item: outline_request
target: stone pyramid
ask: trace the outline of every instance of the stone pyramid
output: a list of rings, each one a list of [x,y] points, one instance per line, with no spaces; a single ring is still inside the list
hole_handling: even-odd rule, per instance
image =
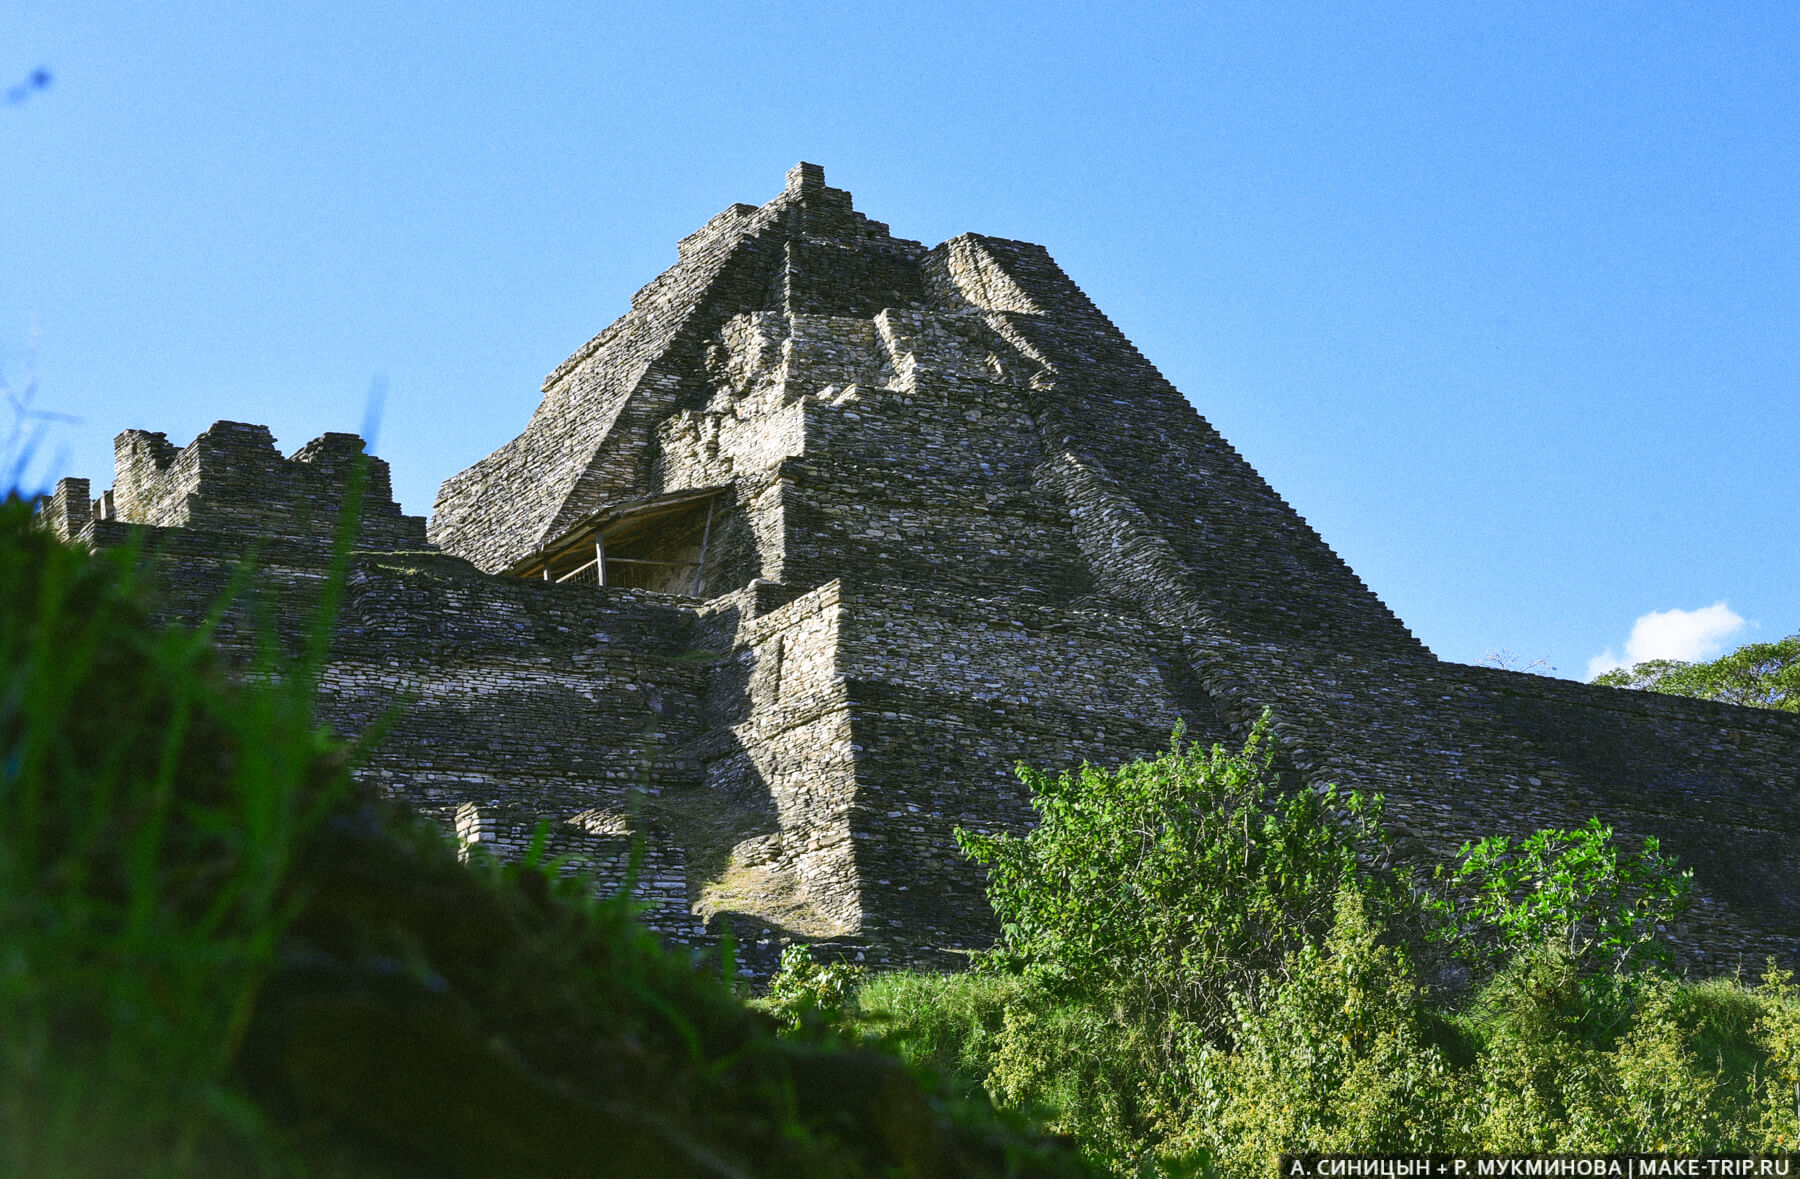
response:
[[[863,216],[814,164],[798,165],[779,196],[759,208],[734,204],[681,244],[678,264],[634,296],[632,310],[549,375],[542,404],[520,437],[443,485],[430,529],[434,541],[485,569],[533,575],[606,564],[615,584],[655,586],[711,599],[750,586],[786,611],[732,638],[759,675],[740,703],[753,765],[732,772],[772,791],[799,880],[849,932],[937,942],[981,936],[977,883],[952,850],[950,827],[1019,823],[1026,816],[1009,765],[1111,762],[1161,746],[1177,716],[1203,738],[1230,739],[1269,707],[1288,763],[1301,777],[1386,792],[1403,836],[1439,852],[1470,836],[1601,815],[1631,834],[1658,832],[1739,909],[1793,904],[1788,801],[1800,775],[1793,720],[1438,662],[1037,245],[967,234],[928,249]],[[1731,829],[1699,828],[1696,791]]]
[[[1701,969],[1795,954],[1800,917],[1800,718],[1439,662],[1035,244],[967,234],[928,249],[859,214],[817,165],[800,164],[766,205],[732,205],[679,244],[678,262],[634,296],[631,310],[552,371],[523,434],[443,484],[427,534],[442,554],[367,555],[353,572],[321,708],[345,732],[358,730],[401,694],[408,703],[363,773],[444,820],[466,842],[514,855],[547,819],[553,845],[607,879],[631,878],[672,937],[731,923],[750,960],[766,967],[784,939],[805,938],[880,961],[951,962],[993,934],[979,873],[957,853],[952,830],[1018,828],[1031,814],[1012,766],[1111,765],[1164,748],[1178,720],[1199,741],[1237,741],[1266,709],[1291,779],[1384,793],[1403,851],[1429,859],[1478,836],[1605,819],[1628,839],[1653,834],[1694,869],[1702,902],[1680,937]],[[255,512],[84,520],[86,488],[69,486],[50,512],[59,531],[107,544],[124,527],[186,529],[175,586],[201,611],[202,566],[222,577]],[[316,578],[304,543],[265,551],[266,579],[290,590]],[[276,494],[218,473],[206,504]],[[272,449],[244,460],[296,484]],[[154,439],[163,468],[186,471],[164,439]]]

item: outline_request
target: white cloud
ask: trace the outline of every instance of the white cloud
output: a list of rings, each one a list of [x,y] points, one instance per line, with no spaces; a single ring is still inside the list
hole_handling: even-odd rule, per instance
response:
[[[1587,679],[1611,670],[1655,659],[1694,661],[1709,659],[1723,652],[1726,640],[1745,627],[1745,620],[1721,601],[1710,606],[1690,611],[1675,609],[1651,612],[1637,618],[1625,643],[1623,658],[1616,655],[1611,647],[1589,660]]]

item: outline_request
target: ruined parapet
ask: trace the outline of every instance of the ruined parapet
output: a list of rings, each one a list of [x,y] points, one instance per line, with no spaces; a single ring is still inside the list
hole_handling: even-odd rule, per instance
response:
[[[393,498],[388,463],[365,453],[362,440],[353,434],[327,433],[283,459],[266,426],[221,420],[178,451],[163,434],[129,429],[115,438],[115,484],[110,494],[110,517],[126,523],[286,538],[329,537],[334,532],[359,465],[363,482],[358,543],[365,548],[418,549],[426,547],[423,518],[403,515]]]
[[[37,523],[64,542],[77,542],[99,508],[89,498],[89,480],[65,476],[57,482],[54,492],[38,501],[36,515]]]
[[[427,550],[421,518],[402,515],[392,496],[387,463],[363,454],[362,439],[350,434],[325,434],[284,459],[266,426],[221,421],[179,449],[162,434],[130,429],[115,437],[116,485],[91,499],[86,479],[64,479],[40,505],[38,522],[61,539],[93,548],[138,545],[156,558],[155,617],[196,621],[212,616],[211,636],[230,661],[245,663],[269,640],[280,651],[296,655],[306,642],[350,489],[360,482],[362,493],[354,550],[389,552]],[[246,569],[257,573],[251,585],[240,582]]]

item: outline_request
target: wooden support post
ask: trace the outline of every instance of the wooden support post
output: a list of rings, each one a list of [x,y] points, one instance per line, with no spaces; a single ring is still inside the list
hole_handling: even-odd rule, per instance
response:
[[[713,506],[717,498],[708,500],[708,508],[698,562],[696,566],[690,596],[699,596],[710,534],[710,526],[713,514]]]
[[[596,562],[596,572],[597,584],[603,587],[607,584],[606,573],[606,560],[603,537],[597,528],[595,534]]]

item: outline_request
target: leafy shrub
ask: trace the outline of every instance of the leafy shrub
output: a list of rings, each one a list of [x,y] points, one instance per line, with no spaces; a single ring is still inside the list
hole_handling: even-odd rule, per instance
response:
[[[1260,725],[1241,753],[1183,749],[1108,773],[1091,767],[1053,779],[1022,769],[1041,823],[1026,836],[959,835],[970,855],[987,866],[1002,939],[980,962],[1012,985],[988,992],[978,1018],[938,1018],[916,1000],[897,1013],[896,1041],[922,1043],[1003,1102],[1034,1107],[1116,1175],[1217,1168],[1229,1174],[1265,1174],[1279,1151],[1742,1151],[1792,1143],[1800,1097],[1800,1001],[1779,971],[1756,992],[1730,984],[1684,985],[1665,975],[1659,931],[1685,904],[1690,881],[1651,839],[1638,853],[1621,849],[1603,824],[1469,844],[1427,897],[1384,870],[1378,803],[1327,791],[1282,792],[1271,770]],[[1447,1009],[1422,987],[1407,950],[1424,930],[1480,966],[1486,982]],[[922,984],[882,983],[902,995]]]
[[[1264,718],[1240,751],[1185,746],[1178,730],[1167,753],[1108,771],[1089,765],[1054,779],[1020,766],[1041,822],[1025,835],[957,833],[967,853],[989,868],[989,899],[1001,922],[1001,938],[979,965],[1020,977],[984,1059],[987,1088],[1002,1102],[1042,1108],[1051,1127],[1074,1135],[1093,1158],[1122,1175],[1157,1166],[1181,1171],[1205,1167],[1212,1139],[1194,1131],[1195,1094],[1239,1028],[1297,970],[1310,969],[1302,952],[1321,943],[1332,927],[1339,893],[1352,889],[1376,922],[1410,908],[1405,882],[1382,872],[1387,852],[1378,826],[1382,802],[1334,790],[1283,790],[1274,771]]]
[[[1141,1030],[1101,1006],[1052,994],[1038,986],[1020,994],[1006,1009],[987,1079],[988,1090],[1004,1105],[1029,1111],[1051,1129],[1076,1139],[1090,1158],[1116,1173],[1131,1174],[1156,1157],[1160,1138],[1152,1119],[1156,1110],[1157,1074]]]
[[[1753,1075],[1752,1083],[1760,1100],[1757,1123],[1762,1149],[1792,1151],[1800,1144],[1800,989],[1794,985],[1792,972],[1777,968],[1772,960],[1756,994],[1758,1009],[1753,1029],[1761,1076]]]
[[[1001,924],[1001,938],[981,961],[986,968],[1023,971],[1063,996],[1078,996],[1120,1012],[1133,1028],[1151,1035],[1180,1026],[1222,1037],[1232,1016],[1234,997],[1252,993],[1265,977],[1284,973],[1289,956],[1330,929],[1335,893],[1384,858],[1380,828],[1381,802],[1333,789],[1281,791],[1274,772],[1265,716],[1239,752],[1184,745],[1178,729],[1169,752],[1108,771],[1091,765],[1053,779],[1022,765],[1017,773],[1030,789],[1039,824],[1025,835],[956,833],[966,853],[989,870],[988,898]],[[1370,886],[1371,895],[1399,896]]]
[[[1622,855],[1611,830],[1596,818],[1574,831],[1543,829],[1520,841],[1499,835],[1463,845],[1453,868],[1438,870],[1439,893],[1430,904],[1442,921],[1437,935],[1452,943],[1460,955],[1487,968],[1556,943],[1567,966],[1579,972],[1602,971],[1618,976],[1670,962],[1670,954],[1658,933],[1685,909],[1691,890],[1691,871],[1680,871],[1655,838],[1647,836],[1640,851]]]
[[[1628,989],[1584,987],[1559,946],[1521,958],[1495,979],[1470,1009],[1469,1024],[1482,1043],[1467,1111],[1476,1147],[1495,1152],[1620,1152],[1731,1153],[1778,1148],[1777,1133],[1785,1131],[1791,1143],[1795,1113],[1790,1092],[1778,1132],[1764,1125],[1770,1055],[1757,1038],[1760,1021],[1792,1006],[1764,989],[1749,989],[1727,979],[1687,985],[1664,976],[1647,976]]]
[[[1192,1104],[1185,1113],[1182,1137],[1212,1145],[1231,1173],[1264,1174],[1280,1152],[1399,1153],[1441,1150],[1452,1140],[1459,1084],[1443,1051],[1428,1039],[1422,1009],[1423,995],[1403,950],[1383,945],[1360,892],[1348,888],[1339,892],[1335,923],[1323,944],[1301,947],[1264,1005],[1241,1003],[1233,1052],[1212,1049],[1198,1061]]]
[[[823,964],[813,961],[811,946],[806,943],[795,943],[784,948],[779,965],[759,1006],[775,1016],[784,1028],[794,1030],[809,1022],[831,1025],[841,1025],[851,1013],[858,986],[866,974],[865,968],[846,962]]]
[[[919,995],[922,1001],[864,1005],[881,1012],[893,1043],[934,1043],[932,1060],[958,1064],[965,1084],[987,1088],[1076,1138],[1090,1157],[1121,1177],[1159,1166],[1202,1166],[1209,1155],[1225,1175],[1265,1175],[1278,1150],[1387,1148],[1499,1153],[1564,1152],[1767,1152],[1791,1149],[1800,1125],[1800,997],[1786,973],[1774,969],[1757,988],[1722,979],[1695,984],[1649,975],[1629,990],[1584,988],[1555,948],[1522,958],[1501,972],[1460,1012],[1444,1012],[1420,989],[1399,946],[1387,946],[1365,915],[1343,915],[1324,945],[1302,951],[1287,977],[1259,1007],[1242,1009],[1230,1049],[1200,1040],[1166,1072],[1152,1074],[1130,1031],[1094,1007],[1050,996],[1022,978],[981,979],[981,1019],[939,1018],[928,996],[947,993],[943,976],[881,976],[863,991]]]

